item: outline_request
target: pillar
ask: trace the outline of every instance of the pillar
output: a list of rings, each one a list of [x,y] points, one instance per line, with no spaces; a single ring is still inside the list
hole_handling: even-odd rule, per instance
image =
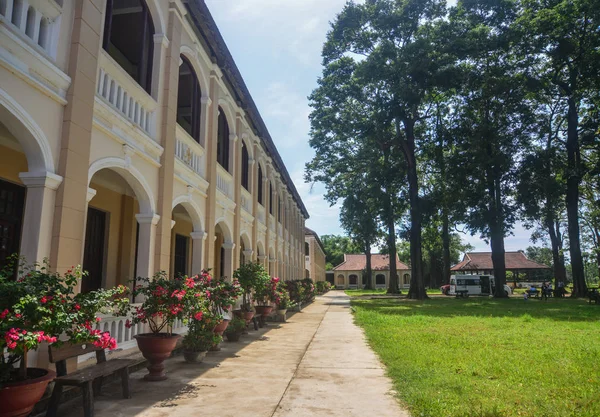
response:
[[[224,242],[222,246],[224,250],[224,270],[221,275],[226,278],[228,281],[232,281],[233,269],[233,260],[234,248],[236,247],[235,243],[231,242]]]
[[[50,253],[52,238],[52,228],[55,205],[56,191],[62,181],[62,177],[48,172],[41,174],[26,172],[18,175],[27,188],[25,207],[23,218],[22,238],[20,250],[20,254],[29,263],[41,263]]]
[[[208,235],[204,232],[191,232],[190,236],[192,240],[192,269],[191,274],[194,275],[199,274],[204,269],[203,266],[204,240],[205,241]]]

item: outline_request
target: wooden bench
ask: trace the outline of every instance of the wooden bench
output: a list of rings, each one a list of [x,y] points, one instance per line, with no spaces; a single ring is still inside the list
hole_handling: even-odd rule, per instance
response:
[[[121,378],[123,397],[130,398],[129,381],[129,367],[137,361],[126,359],[114,359],[107,362],[105,351],[91,343],[77,345],[67,344],[57,348],[51,345],[49,349],[49,358],[51,363],[55,363],[57,375],[53,392],[49,402],[46,417],[56,417],[64,386],[76,386],[82,388],[84,417],[93,417],[94,413],[93,397],[100,394],[103,378],[119,372]],[[93,352],[96,354],[96,365],[77,370],[68,375],[66,360]]]
[[[535,290],[529,289],[528,288],[527,293],[529,298],[538,298],[540,294],[540,291],[536,289]]]

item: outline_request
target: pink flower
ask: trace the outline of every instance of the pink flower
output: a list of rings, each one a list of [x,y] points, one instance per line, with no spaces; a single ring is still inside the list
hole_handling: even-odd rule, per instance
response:
[[[177,298],[180,302],[185,295],[186,295],[186,291],[184,290],[175,290],[171,295],[172,298]]]
[[[185,284],[189,289],[194,288],[195,284],[195,282],[193,278],[187,278]]]
[[[96,322],[100,322],[101,320],[101,318],[100,317],[96,317]]]
[[[81,307],[79,304],[75,304],[74,308],[77,312],[78,311],[82,308]]]
[[[0,314],[0,319],[3,319],[10,313],[8,309],[6,309],[1,313]]]
[[[194,315],[194,319],[199,321],[202,320],[203,314],[202,312],[198,312]]]
[[[131,329],[132,325],[129,319],[127,319],[125,323],[125,327],[129,329],[130,327]]]

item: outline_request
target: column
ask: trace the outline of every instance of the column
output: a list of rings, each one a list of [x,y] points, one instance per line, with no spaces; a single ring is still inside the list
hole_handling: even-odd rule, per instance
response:
[[[231,158],[233,173],[232,171],[234,191],[235,212],[233,231],[233,236],[236,247],[240,248],[241,244],[241,218],[242,214],[241,203],[241,169],[242,137],[234,134],[230,135],[230,147],[233,151],[233,154]],[[242,130],[242,122],[243,116],[239,111],[236,115],[236,123],[235,130],[241,134]],[[233,255],[234,268],[237,268],[241,264],[240,251],[238,250]]]
[[[191,232],[190,236],[192,240],[192,269],[191,274],[194,275],[198,274],[204,269],[203,266],[204,242],[207,238],[207,234],[202,231],[198,232]]]
[[[268,259],[269,258],[265,255],[259,255],[258,254],[257,259],[268,271],[269,266],[267,261]]]
[[[252,212],[253,216],[251,240],[252,246],[254,250],[253,261],[257,260],[258,252],[258,248],[257,244],[258,240],[258,188],[263,185],[258,183],[258,165],[257,161],[258,157],[258,148],[257,143],[254,143],[252,158],[249,165],[250,173],[250,185],[252,197]]]
[[[137,277],[147,278],[151,278],[155,272],[154,267],[154,251],[156,236],[156,228],[161,216],[154,214],[136,214],[136,219],[139,225],[139,234],[137,254],[137,263],[136,265]],[[144,301],[144,296],[139,296],[135,300],[136,304]]]
[[[246,250],[244,250],[243,253],[245,262],[251,262],[253,257],[254,251],[250,249]]]
[[[40,174],[25,172],[19,174],[19,178],[27,188],[25,207],[23,217],[22,238],[20,250],[20,254],[29,263],[41,263],[44,259],[50,255],[50,251],[52,238],[52,228],[55,205],[56,192],[62,181],[62,177],[48,172]]]
[[[232,281],[233,269],[233,258],[234,248],[236,247],[235,243],[231,242],[224,242],[222,246],[224,250],[224,260],[223,262],[224,266],[224,270],[222,274],[228,281]]]
[[[180,57],[180,52],[182,25],[182,17],[179,10],[175,6],[169,9],[168,38],[163,35],[155,35],[154,39],[155,45],[155,58],[162,59],[157,68],[165,68],[159,77],[154,77],[157,88],[163,87],[158,96],[162,97],[160,135],[160,143],[164,150],[161,156],[161,165],[159,169],[158,200],[157,209],[161,216],[157,229],[155,253],[154,251],[156,270],[170,271],[171,245],[171,236],[172,230],[171,219],[173,196],[173,181],[175,169],[175,159],[177,103]]]
[[[76,0],[69,49],[69,61],[67,73],[72,80],[66,96],[67,104],[64,111],[60,149],[59,165],[56,173],[64,178],[56,193],[56,204],[53,220],[50,260],[52,267],[61,272],[81,263],[83,258],[83,241],[85,233],[85,221],[87,209],[86,199],[89,181],[88,176],[93,119],[93,109],[95,100],[96,78],[98,66],[97,58],[101,45],[102,19],[98,18],[104,13],[103,2],[92,2],[81,0]],[[90,7],[83,7],[84,2]]]

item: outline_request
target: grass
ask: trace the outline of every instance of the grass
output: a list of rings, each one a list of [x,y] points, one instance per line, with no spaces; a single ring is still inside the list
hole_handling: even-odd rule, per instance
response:
[[[600,306],[590,305],[583,300],[553,299],[546,302],[516,298],[504,300],[471,298],[464,300],[449,298],[436,298],[423,302],[400,299],[369,300],[354,298],[352,302],[356,322],[364,328],[369,342],[384,363],[401,400],[415,417],[497,417],[504,416],[585,417],[600,416]]]

